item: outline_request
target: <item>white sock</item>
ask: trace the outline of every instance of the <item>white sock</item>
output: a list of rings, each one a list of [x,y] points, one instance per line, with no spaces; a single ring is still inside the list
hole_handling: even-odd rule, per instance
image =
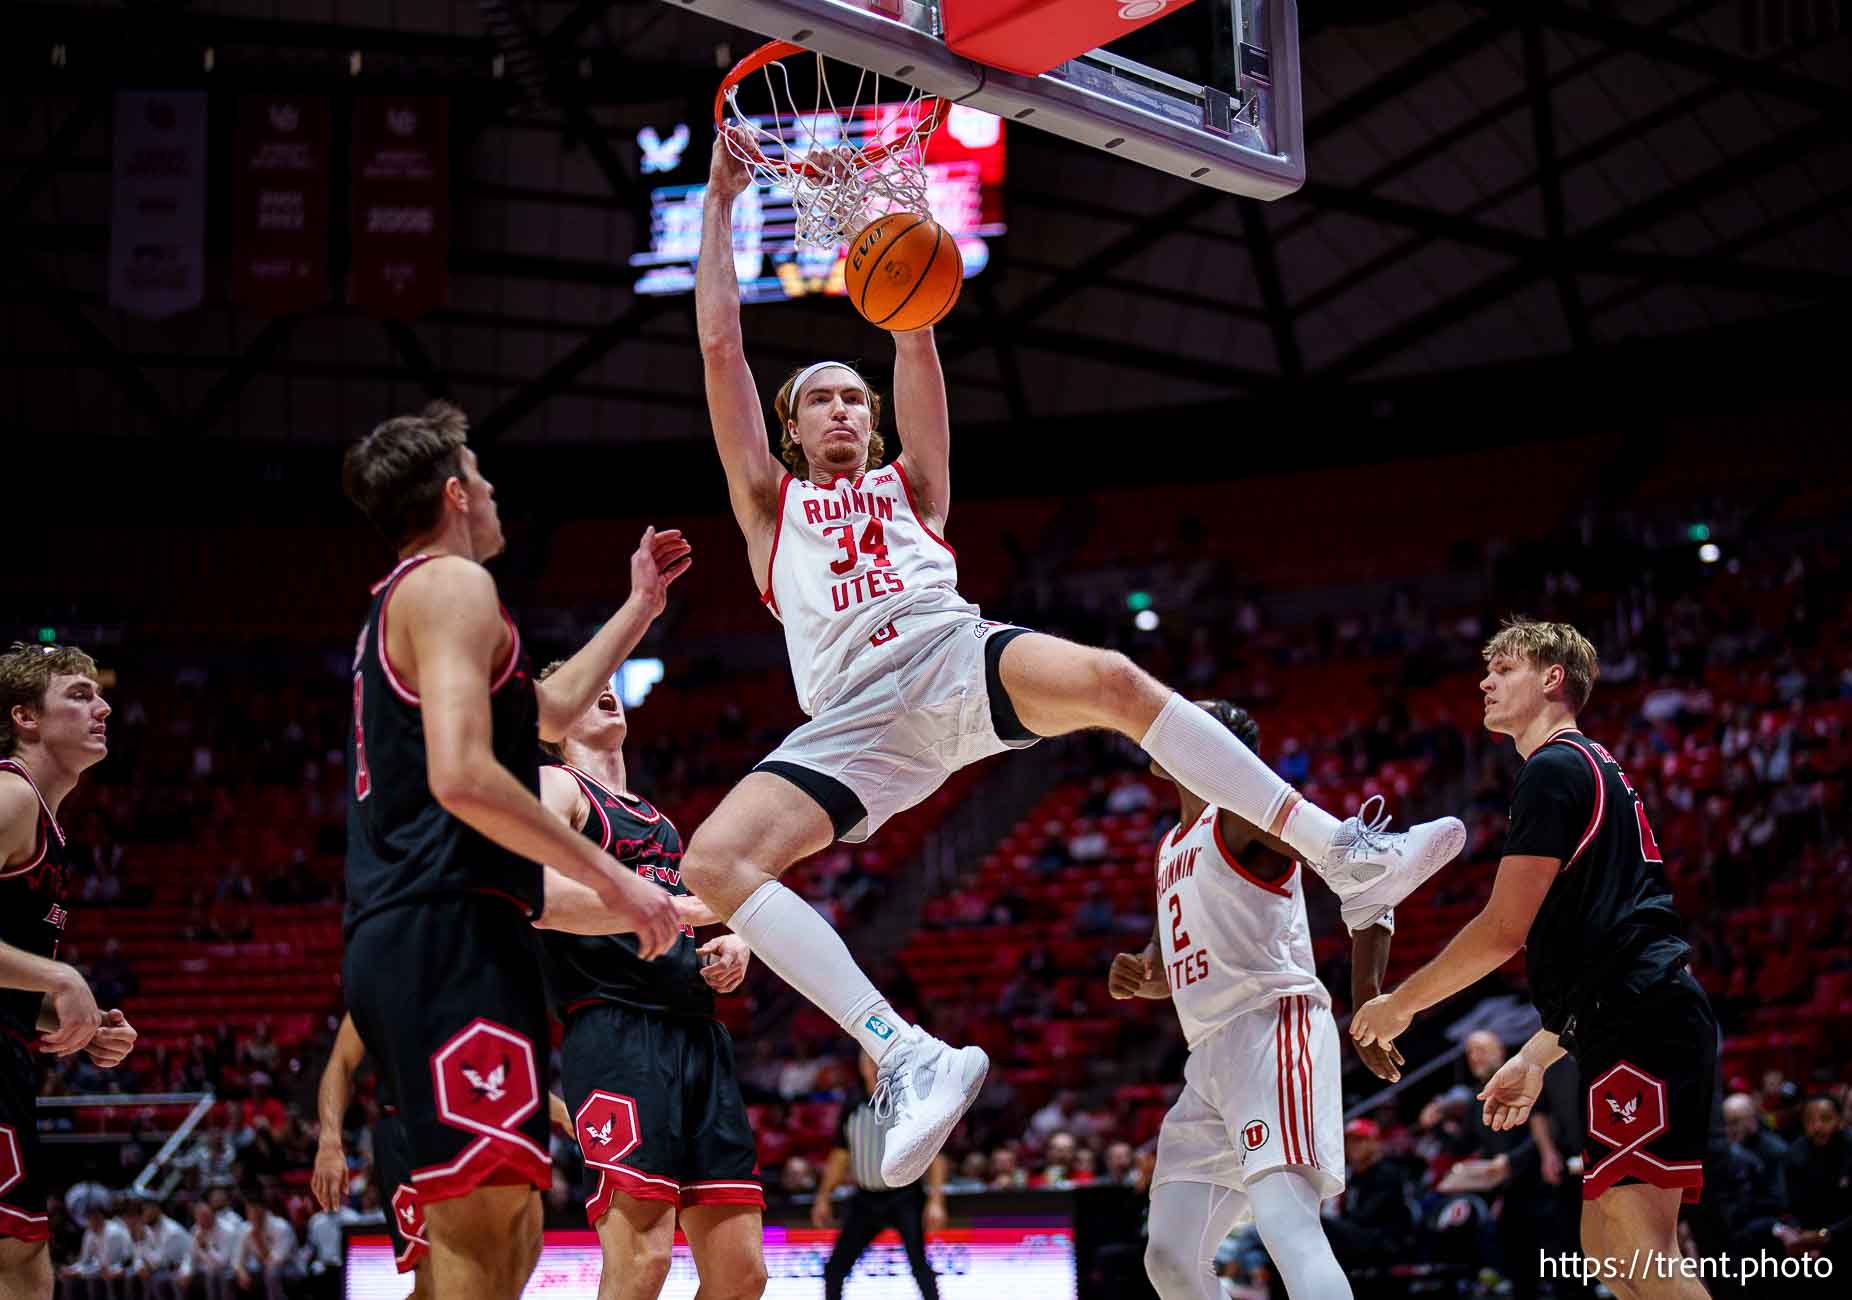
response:
[[[912,1027],[898,1016],[857,964],[840,936],[814,908],[775,879],[759,887],[728,920],[729,927],[746,941],[755,956],[810,1001],[831,1016],[879,1064],[891,1048],[908,1034]]]
[[[1177,781],[1207,803],[1232,812],[1263,831],[1269,831],[1294,790],[1211,714],[1173,692],[1140,743],[1147,753]],[[1302,797],[1295,805],[1277,835],[1300,854],[1314,870],[1323,867],[1340,821]]]

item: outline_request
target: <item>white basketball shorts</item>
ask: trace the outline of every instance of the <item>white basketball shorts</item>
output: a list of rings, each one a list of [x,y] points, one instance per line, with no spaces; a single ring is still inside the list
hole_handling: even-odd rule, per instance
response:
[[[1290,996],[1238,1016],[1203,1040],[1187,1057],[1184,1090],[1161,1126],[1153,1183],[1201,1182],[1240,1190],[1259,1174],[1288,1166],[1311,1178],[1324,1200],[1338,1195],[1344,1188],[1341,1071],[1337,1026],[1328,1006],[1307,996]]]
[[[1038,738],[1023,729],[998,682],[995,663],[1003,644],[1026,629],[957,612],[899,616],[892,648],[879,660],[883,667],[794,731],[755,769],[783,776],[813,796],[830,815],[839,839],[853,844],[868,839],[887,819],[927,798],[954,772],[990,755],[1033,744]]]

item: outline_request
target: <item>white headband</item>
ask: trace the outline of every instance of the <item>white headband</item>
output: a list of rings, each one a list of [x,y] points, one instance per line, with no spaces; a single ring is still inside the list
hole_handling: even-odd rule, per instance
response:
[[[855,375],[866,391],[867,387],[866,381],[861,377],[855,367],[838,361],[826,360],[813,364],[798,373],[791,386],[791,403],[794,408],[801,396],[804,384],[818,372],[828,368],[842,368]]]

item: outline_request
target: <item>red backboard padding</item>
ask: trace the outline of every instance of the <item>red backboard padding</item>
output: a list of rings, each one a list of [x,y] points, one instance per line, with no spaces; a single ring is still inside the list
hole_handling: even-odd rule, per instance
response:
[[[994,67],[1025,75],[1038,75],[1180,9],[1193,0],[941,0],[945,44],[958,55]]]

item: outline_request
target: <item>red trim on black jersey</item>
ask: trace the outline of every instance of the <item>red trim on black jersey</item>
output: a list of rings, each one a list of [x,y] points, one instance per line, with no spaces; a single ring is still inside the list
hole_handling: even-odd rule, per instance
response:
[[[1563,864],[1564,870],[1573,865],[1586,849],[1599,829],[1605,812],[1605,783],[1600,766],[1592,752],[1584,745],[1564,733],[1558,733],[1545,743],[1564,743],[1576,749],[1589,763],[1594,779],[1596,791],[1592,815],[1588,826],[1570,857]]]
[[[781,482],[776,509],[771,552],[768,558],[766,587],[761,599],[776,617],[781,618],[774,592],[775,562],[782,529],[787,494],[794,477],[788,471]]]
[[[481,1185],[527,1182],[543,1192],[552,1186],[551,1160],[521,1134],[511,1132],[505,1136],[515,1141],[496,1141],[487,1135],[480,1137],[448,1164],[413,1170],[412,1181],[424,1206],[467,1195]]]
[[[619,1166],[615,1169],[599,1168],[599,1183],[586,1203],[588,1223],[594,1230],[609,1211],[614,1195],[620,1192],[636,1200],[663,1203],[678,1207],[682,1202],[681,1185],[673,1180],[643,1173],[625,1166]]]
[[[33,1215],[0,1202],[0,1237],[30,1242],[46,1241],[49,1236],[49,1225],[48,1214]]]
[[[899,458],[893,462],[893,467],[897,473],[912,512],[920,526],[927,536],[944,548],[956,559],[956,551],[943,537],[931,530],[919,508],[909,479]]]
[[[36,827],[37,850],[30,861],[11,868],[0,867],[0,878],[7,878],[30,873],[44,862],[54,836],[61,848],[67,843],[65,835],[49,805],[25,765],[16,758],[0,758],[0,771],[11,772],[25,780],[39,803],[40,813]]]
[[[401,700],[412,707],[420,707],[420,699],[417,693],[404,684],[393,667],[387,652],[387,619],[390,600],[397,583],[411,569],[436,557],[429,555],[417,555],[402,561],[392,572],[371,588],[372,594],[381,595],[378,619],[376,653],[388,685]]]
[[[553,765],[569,774],[577,783],[591,808],[597,815],[603,827],[603,831],[600,843],[600,850],[609,853],[613,839],[613,830],[610,820],[599,802],[598,793],[602,788],[583,773],[569,764],[563,762]]]
[[[1292,898],[1291,890],[1287,888],[1297,868],[1296,861],[1290,865],[1288,871],[1276,880],[1269,881],[1253,875],[1236,858],[1226,845],[1219,824],[1219,810],[1211,806],[1206,813],[1212,820],[1214,842],[1226,865],[1241,878],[1266,891],[1281,897]]]
[[[490,687],[491,696],[499,691],[513,675],[521,653],[521,638],[518,628],[509,612],[498,603],[498,609],[511,638],[507,662],[493,680]]]
[[[691,1183],[683,1186],[680,1201],[682,1207],[701,1205],[737,1205],[765,1209],[764,1188],[759,1182],[748,1180]]]

